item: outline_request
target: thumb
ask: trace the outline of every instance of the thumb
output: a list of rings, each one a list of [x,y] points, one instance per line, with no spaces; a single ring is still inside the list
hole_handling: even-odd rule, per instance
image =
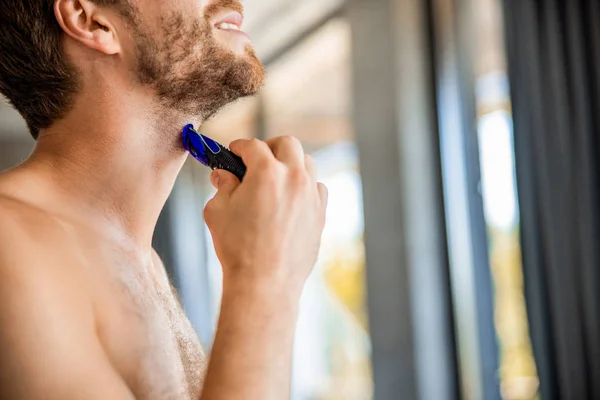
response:
[[[225,170],[216,169],[211,173],[210,178],[211,182],[218,192],[224,194],[228,195],[232,193],[240,184],[239,180],[236,176],[229,172]]]

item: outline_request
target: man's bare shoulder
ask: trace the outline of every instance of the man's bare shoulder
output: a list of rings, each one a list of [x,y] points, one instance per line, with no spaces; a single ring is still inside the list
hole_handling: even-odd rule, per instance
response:
[[[45,212],[13,199],[0,196],[0,305],[0,355],[0,398],[21,399],[61,398],[80,399],[133,399],[130,391],[110,363],[97,337],[93,305],[85,286],[85,280],[78,271],[76,259],[61,242],[65,237],[60,224]]]
[[[48,213],[41,209],[15,198],[9,197],[0,193],[0,247],[7,251],[19,251],[24,247],[42,251],[45,249],[50,249],[59,242],[64,234],[64,231],[58,221]],[[35,252],[31,251],[29,255],[35,255]]]
[[[77,276],[73,276],[68,255],[57,245],[61,239],[61,227],[43,212],[20,202],[0,195],[0,293],[7,296],[18,296],[22,299],[37,297],[41,293],[33,289],[42,284],[47,294],[52,293],[68,295],[70,286],[74,286]]]
[[[77,274],[73,274],[75,260],[69,251],[64,250],[69,248],[64,241],[66,237],[64,230],[58,221],[44,211],[20,201],[0,194],[0,291],[14,279],[30,281],[43,280],[47,285],[74,285],[77,281]]]

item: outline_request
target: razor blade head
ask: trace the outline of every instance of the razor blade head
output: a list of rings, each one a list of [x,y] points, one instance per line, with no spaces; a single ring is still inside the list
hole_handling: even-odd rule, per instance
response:
[[[204,165],[211,166],[211,160],[222,151],[222,147],[215,141],[197,132],[190,123],[183,128],[183,144],[186,150],[195,158]]]
[[[182,138],[185,149],[197,160],[204,165],[212,169],[222,169],[233,173],[241,182],[246,174],[246,167],[242,159],[223,146],[211,139],[198,133],[191,124],[185,126],[182,132]]]
[[[197,160],[207,167],[209,162],[206,150],[207,150],[206,144],[202,136],[194,129],[193,125],[189,124],[184,127],[182,134],[183,144],[186,150]]]

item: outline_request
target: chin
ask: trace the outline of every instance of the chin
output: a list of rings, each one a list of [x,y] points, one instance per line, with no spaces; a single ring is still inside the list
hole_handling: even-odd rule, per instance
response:
[[[258,59],[252,46],[249,45],[245,47],[244,53],[241,57],[243,64],[244,62],[247,75],[246,86],[248,90],[245,91],[245,96],[254,95],[261,89],[265,81],[265,69],[261,61]]]

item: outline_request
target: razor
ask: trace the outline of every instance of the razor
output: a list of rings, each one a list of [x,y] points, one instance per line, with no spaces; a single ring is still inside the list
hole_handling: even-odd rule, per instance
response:
[[[233,153],[229,149],[215,141],[197,132],[192,124],[184,126],[182,134],[183,144],[186,150],[197,160],[202,164],[214,170],[219,169],[226,170],[233,174],[241,181],[242,181],[246,173],[247,169],[241,158]]]

